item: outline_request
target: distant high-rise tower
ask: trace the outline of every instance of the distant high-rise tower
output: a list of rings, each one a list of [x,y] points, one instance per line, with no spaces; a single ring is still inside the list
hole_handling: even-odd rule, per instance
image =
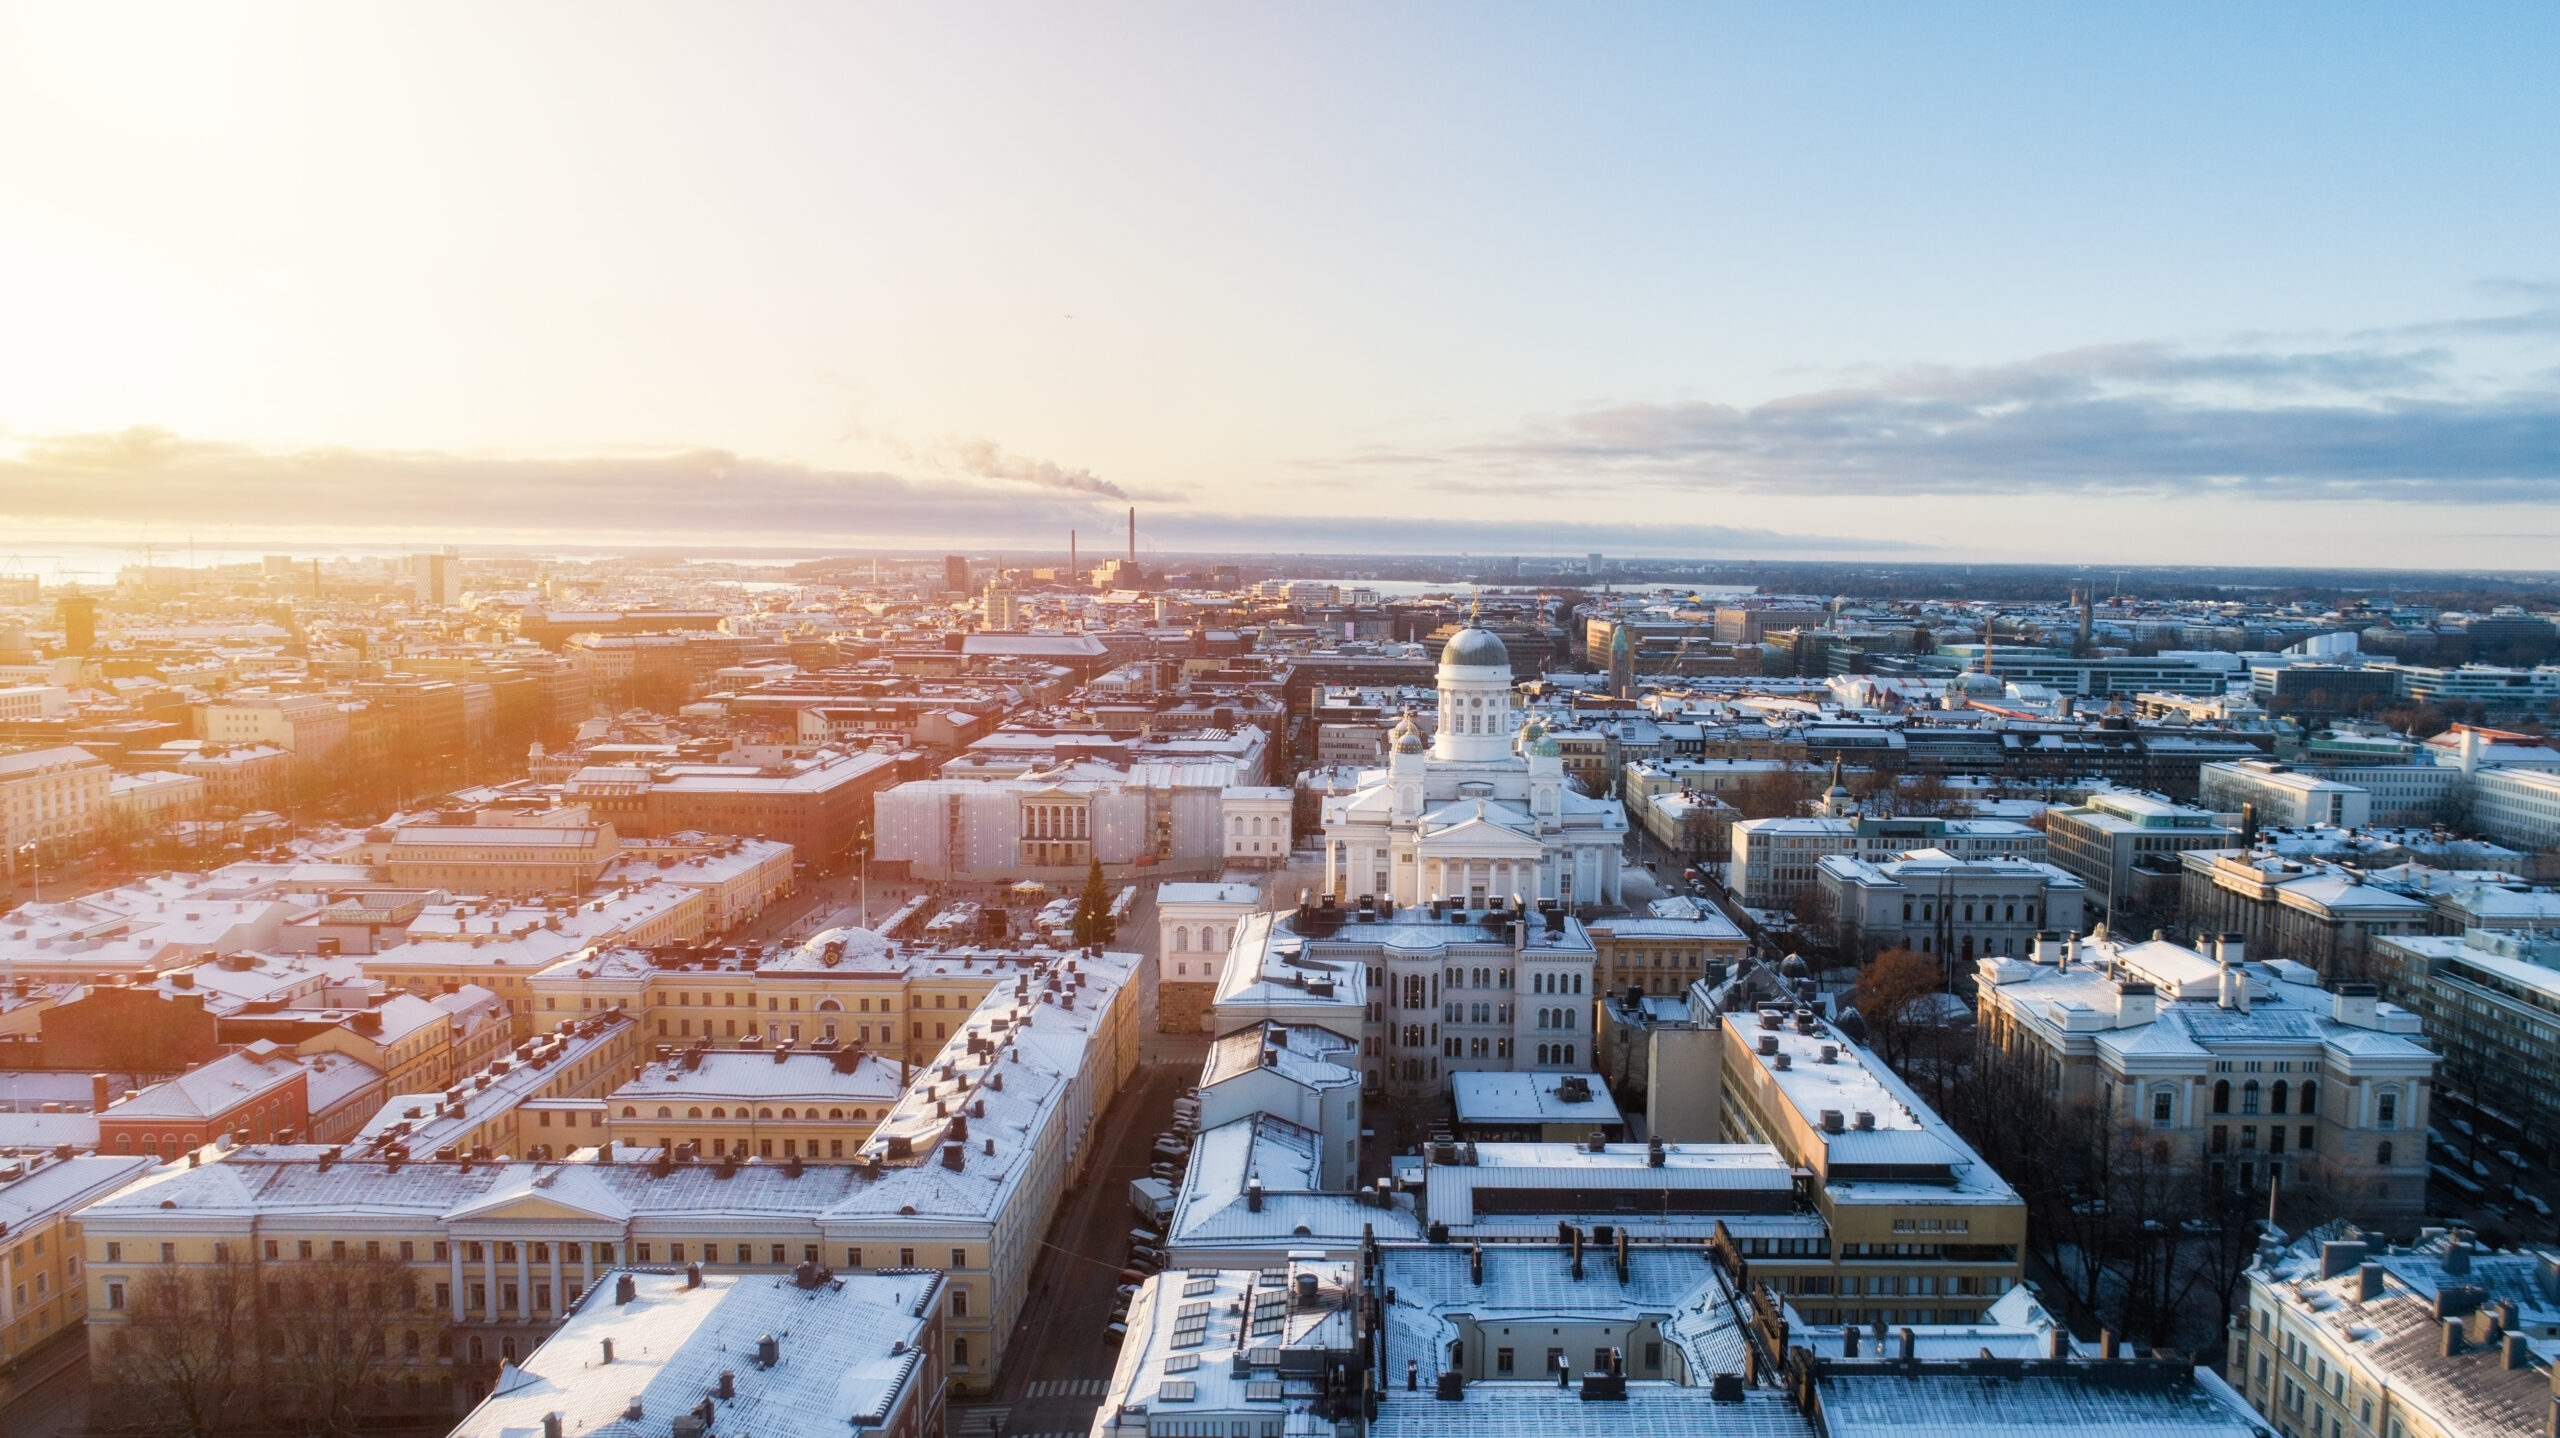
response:
[[[64,652],[76,655],[86,655],[94,650],[96,599],[86,595],[67,595],[57,602],[64,633]]]
[[[1634,651],[1631,625],[1622,622],[1614,625],[1609,649],[1609,681],[1611,694],[1622,699],[1633,698],[1634,681]]]
[[[950,592],[966,594],[971,588],[966,557],[961,555],[947,555],[944,560],[944,572],[943,589]]]
[[[459,561],[456,555],[440,552],[419,554],[413,558],[416,600],[422,607],[439,608],[449,607],[459,602]]]
[[[1595,576],[1602,572],[1603,562],[1603,555],[1595,552],[1587,555],[1587,574]]]

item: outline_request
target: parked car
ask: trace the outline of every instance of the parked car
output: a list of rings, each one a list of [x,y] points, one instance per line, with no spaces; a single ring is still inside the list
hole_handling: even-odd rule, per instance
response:
[[[1119,1278],[1134,1284],[1141,1283],[1151,1275],[1149,1271],[1132,1266],[1120,1271]]]
[[[1160,1161],[1150,1165],[1150,1175],[1156,1178],[1169,1181],[1175,1177],[1179,1166],[1169,1161]]]
[[[1126,1321],[1114,1321],[1107,1325],[1103,1335],[1105,1341],[1109,1346],[1118,1347],[1125,1339],[1128,1331]]]
[[[1149,1245],[1160,1245],[1163,1238],[1162,1231],[1150,1228],[1141,1227],[1128,1230],[1128,1236],[1133,1243]]]

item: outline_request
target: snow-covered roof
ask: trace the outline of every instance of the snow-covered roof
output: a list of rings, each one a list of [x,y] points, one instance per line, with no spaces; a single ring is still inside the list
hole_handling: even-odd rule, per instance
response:
[[[808,1433],[876,1429],[905,1401],[930,1402],[912,1387],[932,1360],[918,1349],[943,1280],[929,1271],[836,1274],[803,1286],[789,1276],[710,1274],[691,1287],[684,1273],[630,1273],[636,1296],[628,1303],[615,1302],[621,1274],[603,1276],[552,1337],[519,1363],[502,1368],[495,1390],[452,1430],[456,1438],[516,1438],[543,1431],[546,1415],[560,1414],[564,1432],[587,1438],[660,1438],[670,1421],[710,1397],[720,1432]],[[760,1360],[760,1344],[770,1338],[777,1346],[771,1367]],[[726,1376],[734,1397],[714,1398]],[[598,1360],[610,1340],[612,1362]]]
[[[1129,1306],[1128,1329],[1103,1399],[1100,1435],[1148,1433],[1151,1417],[1206,1421],[1222,1432],[1226,1422],[1308,1411],[1313,1388],[1289,1394],[1280,1376],[1284,1349],[1351,1354],[1357,1347],[1352,1320],[1357,1295],[1352,1263],[1301,1259],[1267,1269],[1196,1269],[1163,1273],[1149,1279]],[[1301,1277],[1315,1280],[1311,1293],[1301,1286]]]
[[[1623,1120],[1605,1084],[1595,1075],[1571,1075],[1554,1072],[1502,1071],[1465,1071],[1450,1076],[1455,1116],[1458,1124],[1585,1124],[1595,1127],[1615,1126]]]
[[[649,1065],[606,1097],[609,1104],[649,1102],[840,1104],[882,1105],[896,1098],[903,1089],[900,1065],[872,1055],[846,1053],[841,1064],[836,1053],[780,1050],[771,1052],[717,1049]]]
[[[1266,1022],[1226,1033],[1213,1040],[1199,1080],[1203,1089],[1247,1073],[1266,1069],[1313,1090],[1362,1082],[1356,1062],[1356,1043],[1320,1026]]]

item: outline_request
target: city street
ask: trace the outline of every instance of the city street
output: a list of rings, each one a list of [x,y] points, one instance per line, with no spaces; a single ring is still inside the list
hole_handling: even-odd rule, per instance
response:
[[[85,1332],[60,1339],[21,1357],[9,1378],[9,1400],[0,1406],[0,1433],[12,1438],[68,1438],[86,1431],[89,1416],[88,1355]]]
[[[1086,1432],[1118,1352],[1103,1340],[1128,1247],[1127,1232],[1139,1220],[1126,1199],[1130,1180],[1147,1176],[1155,1136],[1170,1125],[1172,1100],[1197,1077],[1190,1067],[1150,1064],[1139,1069],[1099,1124],[1082,1182],[1065,1198],[1034,1271],[1033,1294],[1008,1343],[1005,1370],[995,1404],[980,1409],[953,1408],[950,1431],[1025,1435]]]

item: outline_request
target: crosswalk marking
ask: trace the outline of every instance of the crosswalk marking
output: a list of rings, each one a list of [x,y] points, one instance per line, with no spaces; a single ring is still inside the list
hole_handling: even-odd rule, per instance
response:
[[[1073,1396],[1099,1396],[1107,1390],[1108,1379],[1089,1379],[1085,1380],[1044,1380],[1032,1383],[1024,1396],[1031,1399]]]

